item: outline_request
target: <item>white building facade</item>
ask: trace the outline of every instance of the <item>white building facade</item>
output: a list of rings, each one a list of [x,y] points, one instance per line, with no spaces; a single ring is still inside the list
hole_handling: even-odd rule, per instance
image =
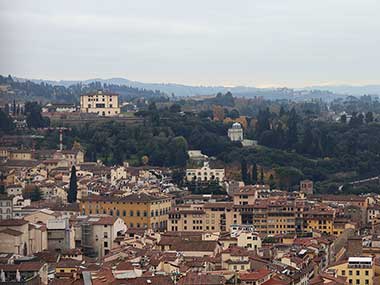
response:
[[[99,92],[89,94],[81,95],[80,100],[81,112],[86,113],[95,113],[101,116],[112,116],[119,115],[120,113],[119,98],[118,94],[109,93],[101,91],[97,91]]]
[[[228,136],[231,141],[243,141],[243,129],[240,123],[234,123],[231,128],[228,129]]]

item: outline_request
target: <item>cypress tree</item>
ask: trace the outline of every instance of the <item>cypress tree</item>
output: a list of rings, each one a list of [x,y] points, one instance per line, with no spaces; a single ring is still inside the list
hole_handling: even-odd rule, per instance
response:
[[[258,176],[257,169],[257,165],[254,161],[252,169],[252,184],[257,184]]]
[[[69,190],[68,194],[67,199],[69,203],[73,203],[77,201],[77,183],[76,170],[75,166],[72,166],[71,173],[70,177]]]
[[[264,184],[264,171],[262,167],[261,168],[260,179],[260,183],[263,184]]]
[[[242,159],[241,162],[241,174],[243,182],[246,184],[248,183],[248,176],[247,165],[247,161],[244,159]]]
[[[269,178],[269,182],[270,190],[274,189],[276,186],[276,185],[273,175],[271,174]]]

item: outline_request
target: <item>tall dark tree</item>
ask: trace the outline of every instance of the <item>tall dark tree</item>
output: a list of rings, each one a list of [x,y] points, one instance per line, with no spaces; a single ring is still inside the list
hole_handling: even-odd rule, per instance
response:
[[[264,171],[262,167],[261,166],[260,173],[260,183],[263,184],[264,184],[264,179],[265,181],[264,176]]]
[[[5,194],[5,189],[4,180],[5,178],[3,174],[1,172],[0,177],[0,194]]]
[[[341,123],[346,124],[347,122],[347,118],[346,114],[342,114],[344,115],[341,115],[340,120]]]
[[[12,111],[13,116],[17,115],[16,114],[16,102],[17,101],[13,100]]]
[[[6,193],[4,184],[0,183],[0,194],[5,194]]]
[[[27,102],[25,105],[26,121],[29,128],[41,128],[49,126],[49,122],[48,118],[46,118],[42,117],[41,111],[41,106],[36,102]]]
[[[297,143],[298,139],[297,134],[297,124],[298,119],[297,114],[294,108],[293,107],[289,114],[288,123],[287,143],[287,147],[290,149],[294,148]]]
[[[10,112],[9,108],[9,104],[7,102],[4,107],[4,113],[8,116],[9,116],[9,112]]]
[[[77,181],[76,170],[75,166],[72,166],[71,171],[70,179],[69,188],[67,199],[69,203],[73,203],[77,201]]]
[[[365,120],[367,124],[373,122],[374,119],[373,114],[370,110],[369,112],[367,112],[365,116]]]
[[[276,185],[273,175],[271,174],[269,178],[269,182],[270,190],[274,189],[276,186]]]
[[[240,116],[239,111],[235,109],[232,109],[229,113],[229,117],[233,119],[239,118]]]
[[[8,114],[0,110],[0,133],[3,132],[7,133],[13,131],[15,127],[14,124]]]
[[[241,176],[244,183],[247,184],[248,182],[248,172],[247,161],[244,159],[242,159],[241,162]]]
[[[261,137],[259,136],[265,131],[271,130],[270,129],[270,115],[269,108],[264,109],[266,110],[260,110],[257,119],[257,123],[256,127],[257,137]]]
[[[41,200],[42,196],[41,190],[37,186],[33,185],[29,184],[31,185],[26,185],[24,189],[23,190],[23,198],[25,199],[29,199],[32,201],[37,201]]]
[[[258,174],[257,165],[254,161],[253,163],[252,170],[252,184],[256,184],[258,179]]]

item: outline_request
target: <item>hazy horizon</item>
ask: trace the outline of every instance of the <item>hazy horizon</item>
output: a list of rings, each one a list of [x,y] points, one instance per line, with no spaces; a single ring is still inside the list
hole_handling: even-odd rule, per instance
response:
[[[84,80],[96,78],[125,78],[135,81],[154,83],[172,83],[196,86],[241,86],[298,88],[323,85],[364,85],[379,84],[378,67],[380,61],[378,35],[380,31],[380,20],[377,15],[380,10],[380,1],[370,0],[356,1],[352,0],[310,1],[295,0],[239,1],[196,1],[180,3],[176,1],[74,1],[18,1],[0,0],[1,50],[0,74],[10,74],[18,77],[49,80]]]

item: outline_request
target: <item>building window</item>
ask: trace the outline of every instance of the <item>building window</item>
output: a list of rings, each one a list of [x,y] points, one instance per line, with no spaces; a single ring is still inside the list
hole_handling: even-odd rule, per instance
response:
[[[107,248],[108,246],[108,242],[106,241],[104,241],[104,248]]]
[[[342,274],[341,272],[342,276],[343,276],[347,275],[346,274],[345,270],[342,270]]]
[[[369,275],[369,271],[367,270],[365,270],[365,275],[368,276]]]
[[[130,214],[131,217],[134,216],[134,213],[131,209]]]
[[[104,232],[104,238],[108,238],[108,232]]]
[[[147,211],[144,211],[143,214],[144,217],[147,217]]]
[[[125,218],[126,214],[126,210],[123,210],[123,215]]]
[[[138,210],[137,209],[136,216],[140,217],[140,211]]]
[[[359,276],[360,275],[360,271],[358,270],[356,270],[356,275]]]

